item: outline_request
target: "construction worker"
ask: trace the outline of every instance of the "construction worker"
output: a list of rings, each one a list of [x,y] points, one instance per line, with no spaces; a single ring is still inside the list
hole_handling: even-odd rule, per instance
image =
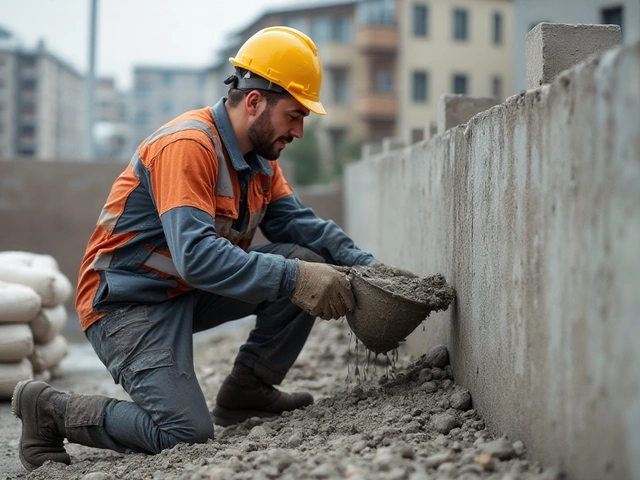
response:
[[[359,249],[334,222],[319,219],[312,210],[304,207],[285,179],[276,160],[287,144],[303,135],[303,119],[311,113],[326,114],[319,97],[323,69],[315,45],[305,34],[290,28],[272,26],[253,35],[230,60],[236,73],[227,79],[229,94],[214,106],[185,113],[156,131],[139,146],[130,164],[116,180],[88,244],[79,275],[76,305],[83,331],[115,381],[127,391],[133,401],[59,392],[41,381],[23,381],[17,386],[11,403],[23,426],[19,447],[21,463],[30,471],[48,460],[71,463],[62,440],[122,452],[157,453],[176,444],[204,442],[213,437],[215,423],[226,426],[256,416],[270,416],[313,404],[310,393],[285,393],[276,388],[295,361],[310,332],[316,316],[326,319],[339,318],[355,307],[348,279],[339,266],[377,264],[373,255]],[[217,396],[215,408],[211,415],[193,368],[193,333],[254,314],[257,321]],[[271,244],[251,246],[251,241],[258,226]]]

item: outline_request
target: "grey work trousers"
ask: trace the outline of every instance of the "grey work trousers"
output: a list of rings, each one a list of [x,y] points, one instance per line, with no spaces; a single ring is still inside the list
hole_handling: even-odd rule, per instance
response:
[[[132,402],[93,396],[75,396],[68,407],[65,422],[69,441],[120,452],[157,453],[178,443],[202,443],[213,437],[214,428],[204,395],[196,378],[193,362],[193,333],[211,328],[226,322],[257,314],[256,324],[235,360],[255,370],[255,374],[269,384],[279,384],[302,350],[315,319],[284,297],[272,302],[252,304],[197,290],[158,304],[135,304],[114,310],[86,330],[86,336],[114,379],[131,396]],[[294,244],[269,244],[256,246],[250,250],[272,253],[313,262],[325,262],[320,255]]]

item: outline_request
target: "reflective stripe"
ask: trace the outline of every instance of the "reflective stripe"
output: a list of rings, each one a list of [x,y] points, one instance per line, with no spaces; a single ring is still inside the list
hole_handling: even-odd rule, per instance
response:
[[[180,276],[171,258],[157,253],[153,252],[145,262],[143,265],[153,269],[179,278]],[[110,252],[109,254],[102,254],[96,257],[90,267],[97,271],[109,269],[113,256]]]
[[[176,268],[171,258],[154,252],[150,256],[144,263],[145,266],[152,268],[156,270],[176,277],[180,277],[179,273]]]
[[[114,214],[104,209],[103,208],[96,224],[103,227],[109,231],[111,231],[115,228],[118,218],[119,220],[119,215]]]
[[[217,138],[214,136],[214,145],[218,159],[218,170],[215,188],[215,195],[230,197],[234,196],[232,181],[227,163]]]
[[[94,259],[90,266],[92,268],[95,270],[105,270],[109,268],[112,258],[112,254],[101,254]]]
[[[215,137],[210,127],[205,123],[195,120],[187,120],[181,123],[157,131],[146,139],[145,142],[148,146],[163,137],[184,130],[193,129],[201,131],[207,135],[213,143]]]

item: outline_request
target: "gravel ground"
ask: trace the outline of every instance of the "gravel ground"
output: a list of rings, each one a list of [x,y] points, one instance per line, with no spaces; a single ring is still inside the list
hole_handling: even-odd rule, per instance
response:
[[[475,410],[469,392],[453,382],[446,347],[437,347],[418,358],[412,358],[403,348],[392,358],[367,359],[366,352],[352,337],[345,321],[318,321],[307,344],[282,386],[286,390],[304,389],[313,393],[317,402],[312,406],[271,419],[250,419],[242,424],[226,428],[216,427],[215,439],[201,445],[180,445],[156,455],[126,455],[75,445],[66,446],[72,458],[71,466],[49,463],[28,475],[19,468],[17,446],[20,424],[10,414],[9,404],[0,404],[0,479],[72,479],[95,480],[120,479],[216,479],[361,479],[413,480],[450,479],[549,480],[563,478],[554,470],[527,460],[526,448],[519,439],[502,438],[487,430],[483,421]],[[231,363],[249,328],[246,322],[237,328],[224,331],[196,343],[195,363],[199,380],[212,409],[217,390],[231,368]],[[101,393],[127,398],[102,367],[92,373],[65,370],[65,376],[53,383],[60,388],[81,393]]]

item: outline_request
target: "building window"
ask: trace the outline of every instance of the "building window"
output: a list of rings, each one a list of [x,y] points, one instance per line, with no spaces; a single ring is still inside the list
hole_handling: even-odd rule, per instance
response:
[[[413,76],[412,97],[414,101],[421,102],[426,102],[428,99],[428,76],[427,72],[423,71],[414,71]]]
[[[422,141],[424,138],[424,129],[422,128],[415,128],[411,130],[411,143],[416,143]]]
[[[346,68],[336,68],[330,70],[331,80],[332,84],[333,102],[337,104],[348,104],[350,97],[348,78],[348,73]]]
[[[467,40],[469,35],[468,32],[468,14],[467,10],[461,9],[455,9],[453,13],[453,38],[456,40]]]
[[[337,42],[350,43],[352,39],[352,26],[351,17],[346,16],[333,17],[332,34],[332,39]]]
[[[332,26],[331,17],[326,15],[323,15],[312,18],[311,23],[311,27],[310,36],[315,44],[321,44],[330,41],[332,37]]]
[[[495,75],[492,79],[492,92],[493,98],[498,99],[502,99],[502,81],[501,77]]]
[[[171,85],[173,82],[174,78],[172,73],[170,72],[165,72],[163,73],[162,74],[162,83],[165,85]]]
[[[605,8],[601,10],[601,19],[603,24],[618,25],[622,30],[623,22],[623,6],[615,6],[617,7]]]
[[[395,25],[395,0],[368,0],[357,2],[356,13],[358,23],[365,25]]]
[[[424,37],[428,36],[428,22],[429,18],[428,13],[428,6],[424,4],[415,4],[413,8],[413,30],[414,36],[420,37]]]
[[[332,151],[336,155],[344,143],[346,136],[346,129],[336,128],[338,129],[329,129],[328,132],[330,139]]]
[[[457,74],[453,76],[452,86],[453,94],[461,94],[466,95],[468,91],[468,79],[467,75],[461,74]]]
[[[498,45],[502,44],[503,30],[503,18],[501,13],[497,12],[493,14],[493,44]]]
[[[389,68],[384,68],[376,70],[374,78],[375,77],[374,90],[379,93],[393,93],[393,71]]]
[[[284,25],[288,27],[296,29],[300,31],[304,31],[306,30],[306,26],[304,20],[300,17],[290,17],[286,19],[285,20]]]

